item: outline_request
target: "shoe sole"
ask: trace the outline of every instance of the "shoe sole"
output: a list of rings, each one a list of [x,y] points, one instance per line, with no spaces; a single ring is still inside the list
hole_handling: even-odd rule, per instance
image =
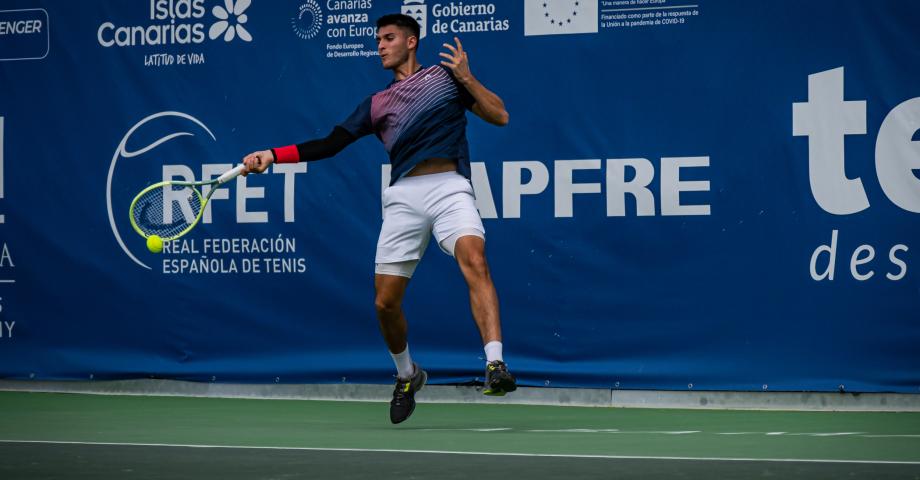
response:
[[[505,382],[500,382],[490,388],[484,389],[482,393],[488,396],[503,396],[507,394],[516,390],[516,383],[511,381],[503,381]]]

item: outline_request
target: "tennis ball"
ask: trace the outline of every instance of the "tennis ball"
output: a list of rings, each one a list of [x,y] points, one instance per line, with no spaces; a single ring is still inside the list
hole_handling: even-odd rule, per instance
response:
[[[162,252],[163,248],[163,240],[158,235],[152,235],[148,237],[146,242],[148,250],[153,253],[158,253]]]

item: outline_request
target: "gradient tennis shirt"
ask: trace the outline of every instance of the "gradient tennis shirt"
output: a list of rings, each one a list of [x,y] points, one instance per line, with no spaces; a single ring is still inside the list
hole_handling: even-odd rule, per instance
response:
[[[366,98],[346,120],[339,125],[357,138],[373,133],[382,141],[389,156],[392,167],[390,186],[419,163],[430,158],[456,159],[458,165],[457,171],[469,180],[471,173],[468,143],[466,137],[466,110],[471,109],[474,102],[472,95],[457,80],[449,69],[440,65],[420,69],[403,80],[391,82],[385,89]]]

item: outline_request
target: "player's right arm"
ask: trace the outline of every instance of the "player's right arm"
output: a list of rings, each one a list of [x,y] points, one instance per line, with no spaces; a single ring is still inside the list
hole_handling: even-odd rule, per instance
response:
[[[254,152],[244,157],[243,162],[248,169],[243,174],[264,172],[272,163],[294,163],[302,161],[312,161],[332,157],[358,139],[373,132],[370,112],[371,110],[372,97],[367,97],[345,121],[335,127],[327,137],[287,146]]]
[[[243,174],[254,173],[262,173],[273,163],[296,163],[302,161],[313,161],[328,158],[334,156],[358,138],[341,126],[336,126],[326,138],[312,140],[298,144],[250,153],[242,159],[248,170]]]

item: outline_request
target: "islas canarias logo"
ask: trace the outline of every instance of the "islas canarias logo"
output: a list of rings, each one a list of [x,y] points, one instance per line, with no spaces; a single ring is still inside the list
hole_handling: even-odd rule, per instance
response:
[[[239,39],[249,43],[254,39],[245,25],[249,20],[247,12],[253,0],[222,0],[218,1],[194,0],[149,0],[147,4],[146,20],[143,24],[126,25],[107,20],[97,28],[97,41],[104,47],[166,46],[175,45],[192,45],[201,44],[208,40],[229,42]]]

